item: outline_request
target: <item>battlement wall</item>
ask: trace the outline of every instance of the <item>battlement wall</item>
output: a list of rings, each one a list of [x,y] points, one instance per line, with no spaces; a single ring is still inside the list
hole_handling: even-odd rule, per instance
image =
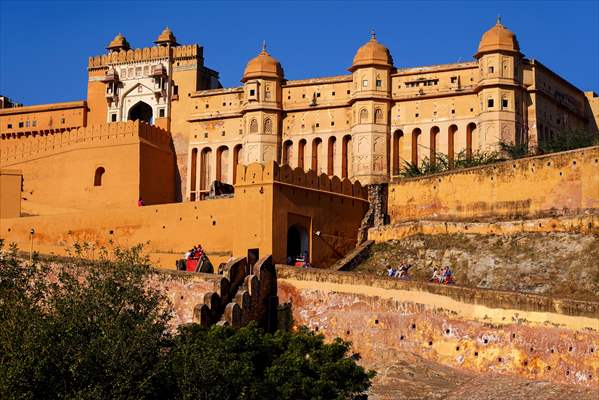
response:
[[[151,47],[133,49],[89,57],[88,64],[88,69],[104,68],[108,65],[121,63],[172,58],[178,59],[193,58],[203,58],[203,48],[195,44],[192,45],[187,45],[172,47],[155,46]]]
[[[68,129],[63,131],[37,132],[2,135],[0,142],[1,155],[0,160],[0,166],[10,166],[36,159],[81,148],[97,147],[110,145],[138,143],[140,140],[165,150],[170,150],[170,134],[164,129],[138,121],[129,121],[125,122],[111,123]]]
[[[491,165],[449,172],[420,178],[402,179],[389,184],[388,210],[392,224],[423,219],[451,221],[502,220],[581,214],[585,212],[599,210],[599,146],[503,162]]]
[[[306,189],[365,200],[367,199],[367,193],[366,188],[362,187],[359,181],[352,182],[346,178],[342,180],[336,176],[330,177],[325,174],[318,175],[315,171],[311,170],[306,172],[301,168],[297,168],[293,169],[287,165],[280,166],[275,162],[270,162],[266,164],[254,163],[247,166],[238,164],[237,169],[237,183],[234,185],[241,187],[245,185],[258,185],[264,183],[274,183],[300,189]]]

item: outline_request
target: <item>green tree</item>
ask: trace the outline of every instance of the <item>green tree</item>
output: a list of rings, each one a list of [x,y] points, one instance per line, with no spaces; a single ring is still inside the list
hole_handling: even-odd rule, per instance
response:
[[[168,324],[172,311],[164,296],[148,287],[147,280],[152,271],[140,245],[129,250],[115,248],[113,261],[86,262],[84,267],[76,260],[70,265],[60,267],[36,261],[32,265],[19,259],[15,247],[4,253],[0,241],[0,399],[160,399],[351,399],[367,390],[374,373],[366,371],[355,363],[357,356],[349,354],[351,344],[338,339],[326,344],[323,337],[304,329],[294,332],[265,333],[254,325],[236,330],[216,325],[208,329],[195,324],[180,327],[173,333]]]

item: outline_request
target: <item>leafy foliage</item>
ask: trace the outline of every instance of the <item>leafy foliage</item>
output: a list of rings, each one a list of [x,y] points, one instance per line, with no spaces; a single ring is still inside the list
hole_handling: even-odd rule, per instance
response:
[[[296,332],[278,331],[273,334],[265,333],[253,325],[236,330],[218,325],[207,329],[192,323],[173,332],[168,324],[172,310],[163,295],[147,287],[146,282],[151,270],[140,245],[128,250],[117,248],[109,258],[82,269],[78,262],[62,267],[36,261],[32,265],[19,259],[16,246],[4,251],[0,240],[0,398],[13,399],[163,399],[354,399],[368,389],[373,372],[367,372],[355,363],[356,355],[349,356],[350,344],[339,339],[326,344],[323,337],[303,328]]]
[[[488,151],[478,150],[474,151],[469,155],[466,150],[462,150],[455,155],[453,160],[450,160],[446,154],[442,153],[436,153],[434,161],[427,157],[423,158],[419,166],[407,161],[404,162],[404,165],[400,172],[400,176],[405,177],[414,177],[438,173],[448,171],[454,169],[467,168],[495,163],[503,160],[498,151]]]
[[[557,136],[549,138],[550,139],[541,142],[539,146],[539,151],[544,154],[549,153],[571,150],[595,145],[599,145],[599,136],[583,129],[573,129],[560,132]]]

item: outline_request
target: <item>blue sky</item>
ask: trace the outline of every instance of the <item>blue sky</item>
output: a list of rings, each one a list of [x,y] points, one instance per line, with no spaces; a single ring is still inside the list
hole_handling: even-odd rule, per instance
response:
[[[32,104],[86,99],[87,57],[105,52],[104,48],[117,32],[122,32],[133,47],[148,47],[166,25],[170,26],[181,44],[203,44],[206,65],[219,71],[224,86],[238,86],[245,63],[259,52],[262,40],[266,40],[269,52],[282,63],[287,79],[294,79],[345,74],[355,52],[369,37],[369,28],[375,28],[379,40],[389,48],[398,67],[426,65],[472,60],[482,33],[493,25],[499,13],[505,25],[516,33],[523,53],[530,58],[535,58],[582,89],[599,92],[599,1],[463,2],[357,2],[179,2],[175,1],[107,2],[82,1],[78,2],[12,2],[0,0],[0,93],[25,104]]]

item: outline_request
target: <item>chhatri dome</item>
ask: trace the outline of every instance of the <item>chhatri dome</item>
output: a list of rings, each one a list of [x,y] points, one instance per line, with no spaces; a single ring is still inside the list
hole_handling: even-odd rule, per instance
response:
[[[266,49],[265,43],[263,43],[263,47],[259,55],[248,62],[244,71],[241,82],[245,82],[250,79],[257,78],[275,78],[282,79],[284,75],[281,65],[277,60],[270,56]]]
[[[109,44],[106,49],[110,51],[112,51],[129,50],[130,48],[129,44],[124,36],[120,33],[118,33],[115,37]]]
[[[393,61],[388,49],[377,41],[375,32],[372,29],[371,34],[371,38],[368,42],[358,49],[354,57],[352,65],[348,70],[353,71],[359,67],[366,66],[376,66],[393,67]]]
[[[493,51],[497,51],[520,52],[519,44],[515,34],[501,23],[501,19],[498,17],[495,26],[484,33],[479,44],[478,50],[476,55],[477,57],[483,53]]]
[[[154,43],[160,46],[163,45],[161,46],[169,45],[176,46],[179,44],[176,42],[176,38],[175,36],[168,26],[162,31],[162,32],[159,36]]]

